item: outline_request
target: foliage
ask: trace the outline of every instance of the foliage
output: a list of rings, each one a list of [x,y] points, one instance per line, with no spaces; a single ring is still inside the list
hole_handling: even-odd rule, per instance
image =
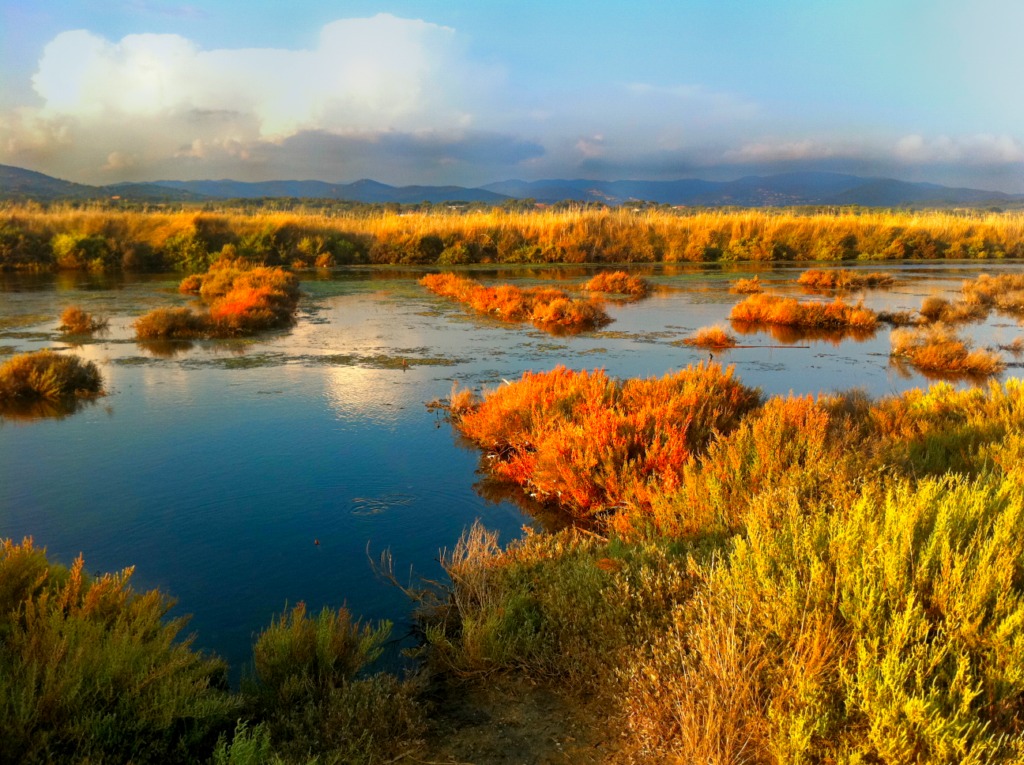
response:
[[[713,326],[700,328],[690,337],[683,340],[684,344],[696,347],[710,349],[726,349],[736,346],[737,342],[736,338],[724,328],[719,326]]]
[[[609,272],[605,271],[596,275],[580,286],[583,291],[597,292],[611,294],[627,295],[638,298],[646,297],[650,293],[651,286],[649,282],[643,278],[624,271],[617,271]]]
[[[999,354],[982,349],[970,350],[969,341],[958,337],[950,327],[942,324],[936,324],[922,329],[896,329],[891,333],[892,356],[906,361],[917,369],[928,372],[985,377],[999,373],[1005,366]]]
[[[330,762],[365,763],[388,761],[399,753],[415,748],[424,723],[423,710],[414,703],[418,688],[414,681],[403,682],[385,673],[360,679],[359,673],[380,655],[381,647],[390,634],[391,624],[383,623],[374,628],[354,622],[346,609],[324,609],[315,617],[308,616],[302,602],[265,628],[254,646],[254,674],[246,682],[243,690],[256,717],[264,721],[276,751],[293,760],[315,751]]]
[[[174,763],[195,761],[195,753],[211,746],[238,706],[226,689],[226,670],[221,661],[204,657],[176,639],[185,621],[165,619],[173,603],[156,591],[137,593],[129,585],[131,569],[93,579],[86,574],[81,556],[69,570],[48,564],[44,554],[27,539],[20,544],[7,540],[0,547],[0,681],[0,761],[21,763],[96,762]]]
[[[553,502],[574,516],[593,516],[627,504],[648,507],[653,495],[678,486],[683,465],[705,449],[714,435],[732,430],[746,412],[759,404],[759,393],[742,385],[718,364],[701,364],[659,379],[614,381],[602,371],[576,372],[559,367],[548,373],[527,373],[519,382],[490,391],[481,403],[471,404],[463,398],[452,416],[460,432],[489,453],[492,472],[501,478],[524,487],[539,500]]]
[[[735,322],[751,324],[764,324],[816,328],[851,328],[861,330],[873,330],[877,323],[877,315],[861,305],[850,305],[837,298],[833,303],[812,302],[802,302],[795,299],[763,294],[753,294],[732,307],[729,318]]]
[[[885,273],[866,273],[845,269],[826,270],[810,269],[803,272],[798,278],[797,283],[807,289],[817,291],[862,289],[868,287],[875,287],[890,286],[894,281],[894,277]]]
[[[254,267],[241,260],[221,259],[214,263],[205,275],[192,274],[181,281],[179,292],[198,293],[208,304],[208,311],[197,312],[187,308],[162,308],[151,311],[135,321],[136,336],[141,339],[191,338],[206,336],[225,336],[245,334],[285,326],[292,320],[299,296],[298,282],[294,274],[280,268]]]
[[[323,211],[272,212],[263,208],[197,212],[193,210],[145,212],[97,207],[54,206],[48,208],[8,206],[0,212],[0,267],[38,269],[61,267],[204,271],[226,246],[251,263],[268,265],[299,264],[305,267],[367,262],[452,265],[481,262],[640,263],[694,261],[832,261],[950,257],[980,259],[1024,256],[1024,218],[1018,213],[942,212],[755,210],[734,211],[650,209],[639,215],[630,210],[563,206],[542,211],[512,207],[444,212],[370,206],[327,214]]]
[[[506,321],[531,321],[540,328],[552,331],[569,331],[587,329],[608,323],[610,319],[597,302],[571,299],[563,291],[552,288],[538,287],[522,289],[511,285],[485,286],[475,280],[449,273],[429,274],[420,279],[420,284],[435,293],[468,305],[479,313],[493,316]]]
[[[60,331],[72,334],[87,334],[104,328],[108,325],[108,321],[94,316],[78,306],[70,306],[61,313]]]
[[[41,399],[55,401],[63,398],[96,396],[102,392],[102,377],[95,363],[81,360],[77,356],[45,350],[13,356],[0,366],[0,401],[32,400]]]
[[[732,283],[728,292],[735,294],[757,294],[763,292],[763,286],[758,276],[747,279],[739,279]]]

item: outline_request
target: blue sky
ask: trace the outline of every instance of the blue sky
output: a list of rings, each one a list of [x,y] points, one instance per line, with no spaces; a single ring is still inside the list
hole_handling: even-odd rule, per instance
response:
[[[372,2],[176,2],[172,0],[0,0],[0,161],[85,183],[197,178],[354,180],[367,177],[394,184],[482,184],[511,178],[720,179],[798,170],[825,170],[1024,192],[1024,50],[1017,39],[1024,28],[1024,2],[1017,0],[682,0],[645,3],[469,0]]]

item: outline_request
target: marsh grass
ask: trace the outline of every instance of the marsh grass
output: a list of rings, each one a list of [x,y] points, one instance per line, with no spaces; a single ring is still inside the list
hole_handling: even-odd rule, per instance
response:
[[[543,263],[756,262],[933,259],[990,259],[1024,257],[1024,217],[1017,213],[910,212],[857,210],[824,213],[787,210],[648,210],[639,215],[628,209],[566,208],[540,211],[478,210],[465,212],[365,209],[326,214],[319,212],[250,212],[228,209],[218,212],[139,212],[56,205],[46,208],[11,205],[0,211],[0,268],[48,270],[59,268],[203,271],[223,253],[263,265],[297,264],[305,267],[368,263],[457,265],[471,263]]]
[[[839,299],[826,303],[816,301],[802,302],[795,299],[763,294],[755,294],[734,305],[728,318],[735,323],[779,325],[813,329],[848,329],[871,332],[877,327],[877,317],[875,313],[859,304],[851,305]]]
[[[982,349],[971,349],[969,341],[958,337],[952,328],[942,324],[936,324],[922,329],[895,329],[891,335],[892,356],[905,360],[920,371],[979,377],[988,377],[999,373],[1006,367],[999,354]]]
[[[0,366],[0,403],[31,402],[41,400],[54,402],[66,399],[95,397],[101,394],[103,388],[102,377],[95,363],[81,360],[77,356],[45,350],[13,356]]]
[[[880,272],[868,273],[844,269],[825,270],[813,269],[807,269],[798,278],[796,283],[810,291],[827,291],[850,290],[891,286],[895,280],[892,275]]]
[[[530,321],[537,327],[554,333],[578,331],[599,327],[611,321],[598,301],[573,299],[561,290],[547,287],[519,288],[512,285],[485,286],[475,280],[449,273],[429,274],[421,278],[419,283],[430,291],[469,306],[476,312],[510,322]]]
[[[288,325],[292,320],[299,297],[298,282],[295,275],[280,268],[255,267],[241,260],[221,259],[212,265],[206,274],[187,276],[178,287],[181,292],[199,294],[208,306],[199,311],[184,307],[154,309],[133,322],[137,338],[147,340],[188,339],[203,337],[221,337],[242,336]]]
[[[758,294],[764,291],[764,287],[758,276],[747,279],[739,279],[732,283],[728,292],[735,294]]]
[[[582,285],[580,289],[585,291],[616,295],[625,295],[635,298],[642,298],[647,296],[651,289],[650,283],[642,277],[630,274],[624,271],[600,272]]]
[[[736,338],[724,328],[719,326],[699,328],[692,336],[681,340],[683,344],[701,348],[712,349],[728,349],[736,346],[737,342]]]
[[[79,306],[70,306],[62,312],[60,319],[61,323],[59,327],[60,331],[71,334],[89,334],[104,329],[108,326],[108,319],[97,317],[87,312]]]

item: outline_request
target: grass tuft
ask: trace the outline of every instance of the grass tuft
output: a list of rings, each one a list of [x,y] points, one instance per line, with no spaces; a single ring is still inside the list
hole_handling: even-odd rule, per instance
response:
[[[57,401],[65,398],[98,396],[102,393],[102,377],[95,363],[81,360],[77,356],[44,350],[13,356],[0,366],[0,402],[24,402],[38,400]]]
[[[87,334],[104,329],[108,326],[108,320],[96,317],[77,306],[70,306],[62,312],[61,317],[60,331],[71,334]]]
[[[921,371],[954,375],[964,375],[976,377],[985,377],[997,374],[1005,368],[1005,364],[997,353],[981,349],[971,350],[969,341],[959,338],[949,326],[937,324],[923,329],[895,329],[891,335],[892,356],[906,361]]]

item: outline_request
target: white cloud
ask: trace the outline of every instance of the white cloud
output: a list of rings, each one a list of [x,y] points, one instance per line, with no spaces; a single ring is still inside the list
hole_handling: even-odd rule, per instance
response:
[[[895,145],[894,154],[896,159],[907,164],[958,163],[956,164],[979,165],[1015,163],[1024,162],[1024,144],[1010,136],[983,134],[955,137],[942,135],[928,139],[916,133],[899,139]]]
[[[84,30],[63,32],[46,46],[32,85],[45,103],[40,113],[45,117],[72,116],[85,120],[99,120],[115,115],[130,118],[182,113],[192,110],[232,111],[255,116],[263,137],[283,137],[304,129],[397,129],[467,125],[467,113],[459,100],[470,84],[463,73],[474,70],[462,61],[452,28],[381,14],[371,18],[338,20],[323,27],[316,47],[307,51],[266,48],[202,50],[178,34],[137,34],[112,42]]]

